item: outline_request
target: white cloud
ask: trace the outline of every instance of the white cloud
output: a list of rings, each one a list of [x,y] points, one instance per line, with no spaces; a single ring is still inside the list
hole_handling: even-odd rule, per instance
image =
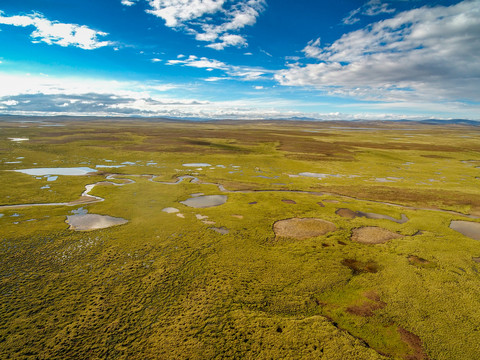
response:
[[[122,5],[129,6],[134,6],[132,5],[136,4],[137,0],[121,0]]]
[[[457,117],[479,119],[480,105],[446,104],[442,107],[435,103],[418,105],[401,102],[388,106],[382,103],[349,105],[339,106],[338,111],[326,111],[316,112],[311,110],[313,105],[320,108],[329,104],[319,105],[318,102],[304,103],[292,99],[272,98],[262,92],[258,92],[249,98],[239,99],[232,98],[225,101],[197,99],[193,97],[178,96],[174,95],[178,88],[183,94],[185,88],[195,88],[186,84],[182,86],[176,85],[127,81],[114,81],[75,77],[64,78],[49,76],[7,74],[0,72],[0,83],[5,86],[0,87],[0,113],[16,115],[62,115],[85,116],[138,116],[197,117],[215,119],[230,118],[257,119],[268,118],[285,119],[296,117],[331,120],[338,119],[412,119],[429,118],[433,114],[440,118]],[[310,110],[303,112],[302,106]],[[444,112],[439,117],[437,112]],[[428,112],[428,116],[422,115]]]
[[[225,34],[220,37],[221,42],[219,42],[207,45],[207,47],[209,47],[218,50],[222,50],[226,47],[231,46],[235,46],[239,47],[244,46],[242,47],[247,46],[247,42],[246,41],[242,36],[238,35],[229,34]]]
[[[214,69],[223,71],[229,76],[228,78],[224,77],[219,78],[217,77],[211,77],[204,80],[209,81],[214,81],[234,78],[248,81],[255,80],[274,73],[273,71],[257,67],[239,66],[230,65],[220,61],[203,57],[199,58],[191,54],[189,57],[183,60],[176,59],[167,61],[166,65],[178,65],[190,67],[201,68],[211,71]]]
[[[331,45],[322,47],[319,39],[310,42],[303,51],[309,57],[317,59],[318,63],[303,65],[296,64],[276,73],[276,78],[282,85],[303,86],[312,86],[334,95],[351,96],[362,99],[389,101],[430,101],[463,100],[480,101],[480,63],[478,59],[480,52],[480,0],[462,2],[452,6],[424,7],[400,13],[393,17],[373,24],[363,29],[345,34]]]
[[[388,8],[388,4],[381,2],[381,0],[370,0],[362,6],[356,9],[351,11],[342,21],[345,25],[350,25],[355,23],[359,21],[358,15],[375,16],[384,13],[392,13],[396,10]]]
[[[251,26],[255,24],[258,17],[265,7],[265,0],[237,0],[233,1],[221,0],[146,0],[150,6],[147,12],[163,19],[167,27],[183,30],[187,33],[195,36],[196,40],[212,43],[206,46],[208,46],[214,49],[221,50],[229,46],[234,46],[241,47],[246,46],[247,42],[245,37],[234,33],[248,26]]]
[[[86,26],[82,25],[63,23],[56,21],[51,21],[45,18],[42,14],[36,13],[26,15],[6,16],[0,11],[0,24],[24,27],[32,26],[36,28],[31,34],[32,42],[44,42],[50,45],[55,44],[66,47],[72,46],[87,50],[91,50],[112,45],[110,41],[101,41],[97,38],[109,35],[107,33],[91,29]]]
[[[154,63],[163,61],[161,59],[157,58],[153,58],[150,60]]]
[[[8,100],[1,102],[3,105],[10,106],[15,106],[19,104],[19,102],[15,100]]]

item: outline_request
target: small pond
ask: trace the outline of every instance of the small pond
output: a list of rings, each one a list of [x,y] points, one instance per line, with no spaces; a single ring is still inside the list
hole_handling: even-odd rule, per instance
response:
[[[451,221],[450,226],[450,228],[466,236],[476,240],[480,240],[480,223],[473,222],[469,221]]]
[[[208,195],[204,196],[199,196],[190,198],[184,201],[179,202],[187,206],[195,208],[205,208],[217,206],[222,205],[226,203],[228,197],[225,195]]]
[[[128,222],[128,220],[121,218],[113,217],[104,215],[92,214],[77,214],[67,216],[66,222],[70,225],[70,229],[77,231],[87,231],[106,228],[110,227],[124,224]]]
[[[213,165],[206,163],[184,163],[186,164],[182,164],[182,166],[187,167],[209,167]]]

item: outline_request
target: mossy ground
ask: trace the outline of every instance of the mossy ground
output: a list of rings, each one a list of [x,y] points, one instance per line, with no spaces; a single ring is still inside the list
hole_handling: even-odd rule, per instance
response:
[[[59,122],[60,127],[43,127],[41,123],[0,122],[0,205],[73,201],[79,198],[86,185],[105,180],[106,172],[118,173],[117,184],[125,177],[136,182],[122,186],[97,185],[91,193],[106,200],[82,206],[90,213],[120,217],[130,220],[126,225],[88,232],[69,231],[65,216],[81,206],[43,206],[0,210],[0,358],[13,359],[212,359],[216,358],[295,359],[475,359],[480,351],[480,263],[471,259],[480,257],[480,243],[449,229],[450,220],[471,220],[461,214],[480,214],[480,131],[474,127],[375,123],[352,126],[371,130],[339,129],[336,123],[228,122],[202,123],[80,120]],[[334,223],[338,230],[309,239],[276,238],[272,228],[276,221],[293,218],[318,218]],[[127,162],[123,168],[103,168],[104,173],[80,177],[60,176],[55,182],[5,170],[36,167],[64,167],[116,165]],[[379,245],[362,244],[351,241],[353,229],[371,226],[381,227],[404,236]],[[226,205],[195,210],[179,203],[195,193],[222,194],[215,184],[221,184],[230,191]],[[345,218],[334,213],[341,208],[400,217],[404,213],[410,220],[403,224],[381,219]],[[219,235],[197,218],[198,213],[231,232]],[[183,175],[197,176],[201,184],[187,179],[176,185],[162,184]],[[160,211],[167,207],[177,207],[185,218]],[[303,171],[330,175],[323,178],[296,176]],[[182,163],[210,163],[213,167],[185,168]],[[7,137],[27,137],[31,140],[15,144]]]

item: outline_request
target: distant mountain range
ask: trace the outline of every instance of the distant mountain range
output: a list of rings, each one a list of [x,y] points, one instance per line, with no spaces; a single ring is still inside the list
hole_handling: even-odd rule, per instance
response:
[[[152,117],[126,116],[107,117],[97,116],[70,116],[66,115],[48,116],[33,116],[11,115],[0,115],[0,121],[20,121],[27,122],[70,121],[75,120],[92,121],[99,120],[126,121],[136,119],[144,121],[194,121],[198,122],[207,121],[234,121],[238,120],[261,121],[291,121],[314,122],[327,122],[364,123],[407,123],[412,124],[416,123],[434,125],[442,125],[449,124],[453,125],[480,126],[480,120],[456,119],[443,120],[439,119],[415,120],[400,119],[398,120],[370,120],[366,119],[350,120],[331,120],[317,119],[305,117],[278,118],[258,119],[227,119],[191,118]]]

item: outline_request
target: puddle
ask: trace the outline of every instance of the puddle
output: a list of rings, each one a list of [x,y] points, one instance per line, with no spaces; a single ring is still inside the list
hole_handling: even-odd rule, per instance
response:
[[[162,209],[162,212],[171,213],[178,213],[180,210],[176,208],[172,207],[169,207]]]
[[[311,177],[319,179],[324,179],[328,177],[340,177],[343,175],[328,174],[324,174],[308,172],[304,172],[297,174],[300,176],[307,177]]]
[[[225,195],[205,195],[207,196],[203,196],[193,197],[181,202],[179,202],[187,206],[195,208],[205,208],[217,206],[222,205],[226,202],[228,197]]]
[[[24,173],[24,174],[36,176],[49,176],[62,175],[77,176],[86,175],[90,173],[96,173],[97,170],[86,167],[76,167],[72,168],[39,168],[25,169],[13,170],[16,172]]]
[[[397,223],[400,224],[406,223],[409,219],[408,218],[405,214],[401,214],[401,218],[399,219],[394,218],[390,216],[381,214],[367,212],[357,211],[353,211],[347,208],[339,208],[335,213],[340,216],[346,218],[352,219],[358,217],[365,217],[369,219],[384,219],[392,221]]]
[[[358,216],[363,217],[365,217],[371,219],[384,219],[389,220],[395,222],[399,224],[403,224],[409,220],[407,216],[405,214],[401,214],[401,218],[400,219],[396,219],[390,216],[381,214],[371,213],[357,212]]]
[[[86,215],[88,212],[88,210],[83,208],[84,207],[80,207],[80,208],[72,210],[71,213],[75,215]]]
[[[39,189],[50,189],[50,185],[44,185],[46,186],[43,186]]]
[[[275,176],[271,177],[262,175],[256,175],[258,176],[254,176],[254,177],[266,179],[275,179],[279,178],[279,176]]]
[[[473,222],[467,221],[451,221],[450,226],[450,228],[466,236],[476,240],[480,240],[480,223]]]
[[[375,178],[374,181],[386,183],[384,182],[395,182],[403,179],[404,178],[392,177],[388,177],[384,178]]]
[[[30,139],[28,138],[7,138],[10,140],[14,142],[18,142],[27,141]]]
[[[227,228],[223,227],[218,227],[220,228],[214,227],[210,228],[208,228],[220,234],[225,235],[229,233],[229,230]]]
[[[94,167],[99,168],[120,168],[126,166],[124,165],[97,165]]]
[[[124,224],[128,222],[128,220],[121,218],[113,217],[104,215],[92,214],[84,214],[82,215],[71,215],[67,216],[66,223],[70,225],[69,229],[77,231],[87,231],[106,228],[110,227]]]
[[[47,181],[56,181],[58,178],[58,176],[47,176]]]
[[[184,163],[186,164],[182,164],[182,166],[187,167],[209,167],[213,165],[206,163]]]

